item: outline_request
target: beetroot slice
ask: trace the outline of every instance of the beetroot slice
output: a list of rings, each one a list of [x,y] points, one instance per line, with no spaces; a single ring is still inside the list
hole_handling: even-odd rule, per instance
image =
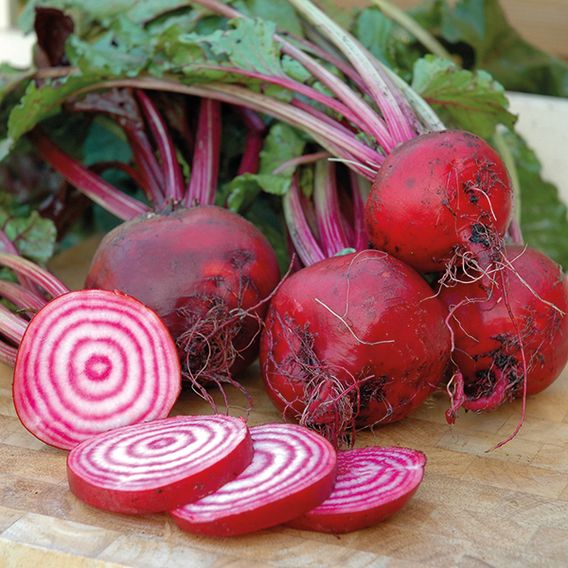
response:
[[[249,431],[243,420],[222,415],[206,416],[179,416],[125,427],[108,432],[86,441],[73,449],[68,455],[67,470],[70,489],[79,499],[92,506],[114,512],[139,514],[165,511],[200,498],[214,491],[237,476],[252,461],[253,449]]]
[[[286,424],[269,424],[251,428],[254,452],[253,462],[237,478],[214,493],[194,503],[186,505],[171,512],[173,519],[180,528],[189,532],[212,536],[229,536],[247,533],[277,525],[296,517],[320,503],[330,494],[335,480],[336,452],[329,442],[316,433],[298,425]]]
[[[290,527],[323,532],[344,533],[370,526],[386,519],[402,508],[418,488],[423,478],[426,456],[421,452],[411,449],[395,447],[369,447],[340,452],[338,455],[336,484],[329,498],[314,509],[288,523]]]
[[[14,371],[13,398],[16,411],[23,425],[38,438],[47,444],[64,449],[71,449],[82,441],[112,428],[167,417],[181,390],[180,365],[175,345],[168,331],[154,312],[132,297],[108,291],[88,290],[66,293],[53,300],[37,313],[28,326],[20,344]]]

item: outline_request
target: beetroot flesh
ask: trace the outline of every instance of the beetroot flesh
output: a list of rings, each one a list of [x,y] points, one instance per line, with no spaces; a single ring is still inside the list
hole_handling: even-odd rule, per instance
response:
[[[459,406],[472,410],[491,410],[508,400],[522,396],[525,379],[527,395],[535,394],[547,388],[560,374],[568,362],[568,288],[568,281],[560,267],[543,254],[535,250],[516,245],[507,245],[504,250],[504,268],[497,273],[494,287],[489,294],[479,283],[458,284],[441,290],[440,299],[450,308],[454,308],[449,322],[453,331],[455,344],[453,358],[460,372],[457,381],[456,398],[447,418],[452,421]],[[528,372],[525,378],[520,338]]]
[[[376,176],[366,207],[366,225],[372,247],[386,251],[422,272],[443,271],[456,255],[467,264],[473,260],[484,269],[491,264],[493,253],[500,248],[500,241],[509,224],[512,206],[512,192],[508,174],[500,157],[485,141],[470,133],[450,130],[430,133],[413,139],[401,145],[387,158]]]
[[[288,526],[299,529],[333,533],[337,534],[350,532],[371,526],[388,518],[400,510],[415,493],[423,479],[426,456],[421,452],[412,449],[393,447],[366,447],[338,452],[337,477],[334,489],[329,497],[317,507],[288,523]]]
[[[272,299],[262,335],[260,357],[262,375],[271,400],[286,416],[321,432],[336,445],[341,445],[353,429],[399,421],[419,406],[441,381],[449,361],[450,336],[444,321],[444,308],[425,281],[411,268],[384,252],[370,250],[327,259],[303,269],[284,281]]]
[[[251,462],[253,453],[252,442],[248,429],[243,420],[222,415],[206,416],[178,416],[117,429],[87,440],[72,450],[67,458],[67,470],[70,489],[82,501],[94,507],[113,512],[135,514],[162,512],[201,498],[214,491],[240,474]]]
[[[51,301],[32,318],[24,334],[18,351],[13,380],[13,402],[20,421],[32,434],[48,445],[69,450],[86,439],[116,427],[166,417],[179,395],[181,387],[180,368],[175,345],[169,333],[155,313],[134,298],[108,291],[87,290],[66,293]]]
[[[181,529],[192,533],[210,536],[234,536],[268,528],[288,521],[315,507],[329,496],[334,485],[336,468],[336,452],[328,442],[316,433],[293,424],[269,424],[251,428],[254,452],[252,463],[235,479],[201,500],[179,508],[171,512],[172,519]]]
[[[202,206],[161,215],[150,214],[122,224],[104,238],[95,255],[86,282],[87,287],[122,291],[135,297],[156,311],[170,330],[177,343],[185,370],[189,377],[199,382],[222,381],[225,375],[242,370],[254,360],[258,351],[259,320],[265,315],[266,306],[260,304],[268,297],[279,281],[279,269],[274,251],[260,231],[245,219],[229,211],[213,206]]]

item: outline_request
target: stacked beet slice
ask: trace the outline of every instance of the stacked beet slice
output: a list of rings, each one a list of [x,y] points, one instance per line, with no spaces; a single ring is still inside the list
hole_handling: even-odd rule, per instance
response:
[[[214,491],[243,471],[250,463],[253,455],[252,440],[248,429],[243,420],[219,415],[207,416],[179,416],[116,429],[86,441],[73,449],[68,456],[67,467],[69,484],[73,493],[85,502],[93,506],[114,512],[140,514],[165,511],[198,499]]]
[[[414,493],[422,480],[426,460],[422,452],[401,448],[365,448],[339,452],[322,436],[304,427],[292,424],[266,424],[248,429],[242,419],[221,415],[207,416],[179,416],[116,429],[85,441],[71,450],[67,463],[69,484],[72,492],[89,505],[113,512],[140,514],[167,511],[180,528],[191,533],[209,536],[235,536],[283,524],[298,528],[336,533],[347,532],[375,524],[398,511]]]

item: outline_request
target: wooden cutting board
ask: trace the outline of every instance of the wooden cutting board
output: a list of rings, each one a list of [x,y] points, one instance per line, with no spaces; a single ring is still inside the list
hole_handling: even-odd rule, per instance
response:
[[[11,392],[11,369],[0,366],[0,566],[4,568],[26,567],[59,568],[126,566],[157,568],[235,568],[256,566],[309,567],[457,566],[474,568],[484,566],[568,566],[568,368],[550,389],[529,400],[527,419],[517,438],[498,451],[486,451],[511,433],[520,417],[520,403],[510,404],[489,415],[462,415],[454,427],[446,425],[443,416],[447,401],[441,395],[432,397],[418,412],[403,422],[360,434],[357,445],[401,445],[420,449],[429,456],[425,480],[410,504],[393,518],[375,527],[338,537],[280,527],[247,536],[225,539],[198,537],[181,532],[165,515],[142,517],[108,514],[83,505],[68,490],[65,471],[66,453],[43,445],[21,426],[13,408]],[[95,241],[91,241],[59,257],[52,267],[71,287],[80,287]],[[248,420],[252,425],[281,419],[263,392],[257,368],[252,368],[244,382],[255,398],[255,407]],[[176,414],[209,413],[209,407],[186,392],[175,407]],[[230,411],[238,416],[243,410],[237,406]]]

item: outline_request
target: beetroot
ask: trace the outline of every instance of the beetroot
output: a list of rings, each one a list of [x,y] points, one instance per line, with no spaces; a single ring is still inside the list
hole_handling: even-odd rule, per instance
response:
[[[376,176],[366,207],[365,218],[370,241],[374,248],[386,251],[421,271],[444,271],[448,267],[477,269],[478,273],[487,270],[493,263],[501,248],[501,240],[509,224],[512,205],[512,192],[507,171],[500,157],[485,141],[470,133],[450,130],[422,135],[402,144],[389,155]]]
[[[183,356],[185,370],[194,381],[219,381],[225,371],[235,372],[249,365],[256,356],[258,346],[259,322],[266,310],[261,301],[271,293],[279,279],[279,270],[274,252],[262,234],[250,222],[231,212],[214,206],[203,206],[198,208],[177,210],[167,215],[148,215],[124,223],[106,235],[95,254],[85,285],[90,288],[119,289],[139,299],[156,310],[176,339]]]
[[[181,390],[180,367],[175,343],[162,322],[154,312],[135,299],[120,293],[98,290],[71,291],[53,275],[31,262],[16,255],[0,253],[0,265],[13,271],[21,283],[0,287],[0,299],[7,298],[15,309],[15,314],[0,303],[0,359],[14,366],[13,402],[20,421],[34,435],[45,443],[59,448],[70,449],[89,437],[116,427],[167,417]]]
[[[107,291],[89,290],[67,293],[49,302],[29,323],[18,350],[13,383],[13,401],[20,421],[34,435],[47,444],[69,450],[80,442],[97,434],[117,427],[167,416],[180,392],[180,369],[174,342],[157,315],[133,298]]]
[[[216,490],[242,472],[252,461],[252,441],[247,427],[241,419],[220,415],[207,416],[179,416],[120,428],[87,440],[74,448],[68,455],[67,470],[70,489],[80,499],[89,505],[113,512],[137,514],[165,511],[200,498]]]
[[[189,504],[172,511],[172,518],[179,527],[189,532],[211,536],[230,536],[248,533],[281,524],[298,516],[319,504],[331,494],[335,479],[336,463],[336,452],[327,441],[317,434],[299,426],[288,424],[268,424],[251,428],[254,452],[252,463],[238,476],[215,492],[194,503]]]
[[[400,510],[415,493],[423,479],[426,456],[421,452],[405,448],[391,447],[368,447],[339,452],[337,460],[337,479],[331,495],[317,507],[288,523],[291,527],[300,529],[334,533],[346,533],[374,525],[388,518]]]
[[[134,165],[126,168],[145,192],[153,210],[110,185],[102,178],[74,160],[39,131],[32,137],[43,158],[80,190],[126,222],[109,233],[100,244],[86,280],[86,287],[121,291],[132,295],[156,311],[168,326],[177,344],[183,366],[183,375],[197,392],[216,407],[206,387],[213,384],[219,386],[228,403],[222,384],[227,383],[237,387],[250,399],[245,389],[234,380],[233,375],[250,364],[257,354],[260,323],[266,311],[265,301],[280,279],[276,256],[267,240],[255,226],[235,213],[214,206],[218,174],[221,131],[221,113],[219,103],[205,98],[200,102],[190,179],[186,183],[179,165],[173,138],[162,116],[150,97],[142,91],[121,90],[95,95],[76,104],[77,110],[110,114],[120,124],[132,148]],[[253,150],[259,153],[258,141],[253,141],[244,157],[242,167],[248,171],[255,165]]]
[[[454,337],[453,359],[459,370],[451,385],[453,402],[447,416],[452,422],[460,405],[470,410],[490,410],[515,397],[522,396],[525,389],[527,394],[535,394],[549,386],[560,375],[568,360],[568,282],[560,267],[543,254],[535,250],[516,245],[507,245],[504,250],[502,261],[491,291],[487,291],[479,282],[458,284],[441,289],[440,298],[450,309],[449,323]]]
[[[289,417],[318,430],[336,444],[341,443],[346,435],[358,428],[400,420],[418,407],[440,382],[449,360],[450,336],[444,322],[444,309],[425,281],[407,265],[383,252],[364,251],[326,259],[303,269],[284,281],[272,299],[261,338],[260,362],[265,385],[273,403]]]

